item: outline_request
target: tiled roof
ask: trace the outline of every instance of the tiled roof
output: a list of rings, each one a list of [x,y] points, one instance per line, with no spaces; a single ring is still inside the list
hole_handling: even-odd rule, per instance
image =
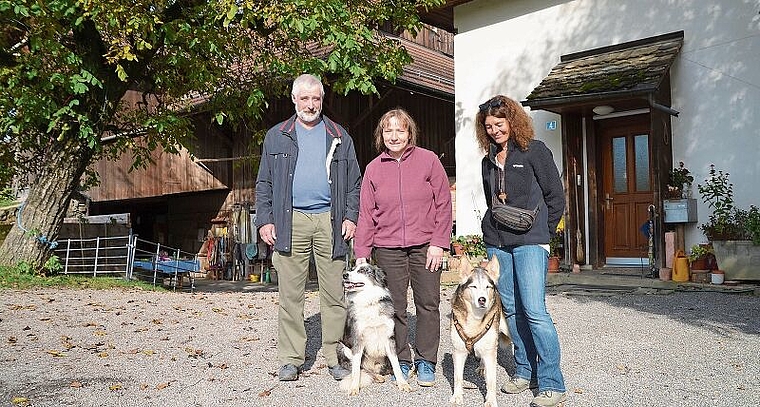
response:
[[[548,104],[596,95],[605,96],[620,94],[636,95],[654,92],[659,86],[668,71],[683,43],[683,31],[563,56],[561,60],[531,93],[523,104],[530,106]]]
[[[405,39],[400,39],[401,43],[413,59],[413,62],[405,67],[402,75],[397,81],[410,83],[426,89],[433,90],[453,97],[454,91],[454,61],[453,57],[425,47],[421,45]]]

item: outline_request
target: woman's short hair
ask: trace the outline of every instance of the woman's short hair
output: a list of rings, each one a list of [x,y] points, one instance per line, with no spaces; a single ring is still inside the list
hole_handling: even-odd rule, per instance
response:
[[[297,98],[302,89],[306,88],[311,89],[315,87],[319,87],[321,96],[324,96],[324,88],[322,83],[320,79],[314,75],[308,74],[302,74],[295,79],[292,86],[292,96]]]
[[[487,134],[485,126],[485,120],[487,116],[491,116],[506,119],[510,127],[509,136],[511,140],[515,141],[521,150],[527,150],[529,143],[534,137],[534,132],[531,118],[522,106],[516,101],[504,95],[497,95],[480,105],[475,121],[476,131],[476,137],[480,148],[487,154],[489,150],[490,145],[494,143],[491,137]]]
[[[383,130],[389,123],[391,118],[396,118],[401,126],[406,128],[409,134],[408,145],[411,146],[416,146],[418,131],[417,125],[413,119],[404,109],[396,108],[385,113],[380,119],[374,133],[375,139],[375,147],[378,152],[382,152],[388,150],[386,149],[383,137]]]

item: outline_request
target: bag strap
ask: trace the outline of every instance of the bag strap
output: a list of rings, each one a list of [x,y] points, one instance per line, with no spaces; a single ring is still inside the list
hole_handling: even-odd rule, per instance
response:
[[[501,202],[498,198],[498,192],[497,181],[498,179],[497,174],[501,175],[501,179],[503,180],[504,184],[505,194],[506,192],[506,153],[505,156],[504,168],[498,167],[498,159],[494,157],[495,164],[496,163],[494,171],[492,171],[492,194],[491,198],[492,206],[497,203],[506,205],[506,202]],[[539,212],[540,204],[537,204],[533,212],[534,216]],[[531,185],[535,180],[535,176],[532,176]]]

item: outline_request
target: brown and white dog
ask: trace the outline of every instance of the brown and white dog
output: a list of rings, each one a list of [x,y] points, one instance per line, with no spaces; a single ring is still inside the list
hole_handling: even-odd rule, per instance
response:
[[[472,352],[480,359],[479,372],[485,376],[486,386],[485,407],[497,407],[497,383],[496,379],[498,346],[500,341],[505,344],[509,344],[509,335],[496,285],[499,275],[499,263],[494,255],[485,267],[473,267],[465,257],[461,260],[459,269],[461,280],[451,300],[452,320],[450,331],[453,348],[452,356],[454,368],[454,381],[453,394],[450,399],[451,403],[461,405],[463,401],[463,375],[465,362],[468,354]]]
[[[379,268],[370,264],[364,263],[343,274],[343,283],[347,304],[347,315],[343,341],[343,356],[349,358],[351,363],[351,374],[341,381],[340,388],[351,395],[358,395],[360,388],[368,385],[373,382],[384,382],[389,361],[398,387],[401,391],[411,391],[411,387],[402,375],[396,351],[394,335],[394,310],[390,293],[387,286],[385,273]]]

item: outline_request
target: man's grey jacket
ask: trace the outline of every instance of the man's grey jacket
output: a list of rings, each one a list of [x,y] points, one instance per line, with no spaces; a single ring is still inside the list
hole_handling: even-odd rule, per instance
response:
[[[273,222],[277,238],[274,249],[281,252],[291,252],[292,222],[292,197],[293,177],[299,151],[295,132],[296,114],[268,130],[264,140],[256,185],[256,228]],[[333,229],[333,249],[332,256],[335,260],[348,254],[348,246],[342,236],[342,224],[345,219],[357,223],[358,215],[361,175],[352,138],[343,127],[323,115],[322,118],[325,124],[327,149],[328,153],[325,158],[328,180],[331,190],[331,217]]]

